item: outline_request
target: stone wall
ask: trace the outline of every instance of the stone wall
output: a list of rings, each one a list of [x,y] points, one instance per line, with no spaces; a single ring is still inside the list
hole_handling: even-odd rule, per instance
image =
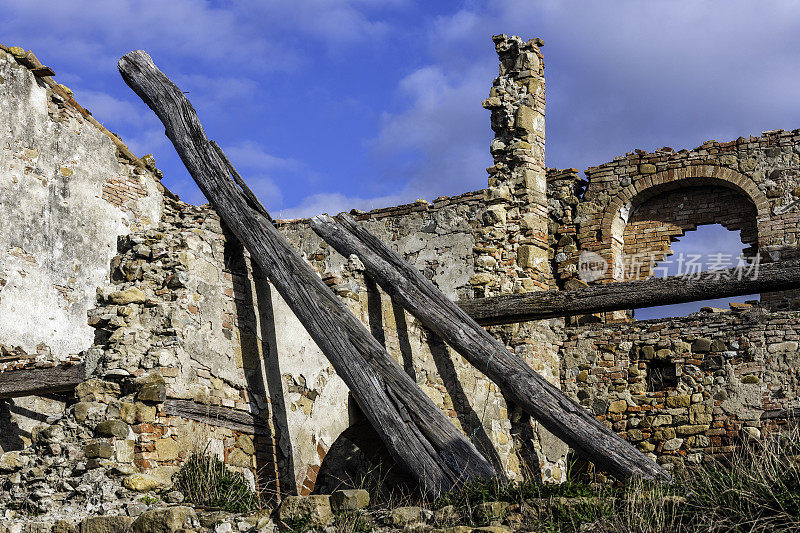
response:
[[[12,477],[0,490],[0,501],[45,512],[44,500],[60,502],[52,513],[141,512],[135,491],[168,487],[171,475],[194,450],[216,454],[270,498],[315,491],[319,472],[343,432],[361,427],[363,419],[346,388],[292,312],[210,207],[186,205],[161,188],[152,158],[137,159],[75,102],[68,90],[22,65],[23,50],[0,51],[0,103],[9,111],[0,118],[8,139],[0,155],[0,205],[23,221],[0,228],[0,243],[8,249],[0,265],[0,349],[3,357],[48,364],[65,359],[84,362],[89,376],[71,396],[18,398],[1,402],[0,469]],[[728,143],[708,142],[693,150],[636,151],[585,171],[544,168],[544,42],[502,35],[493,37],[501,68],[483,105],[491,114],[493,163],[485,190],[352,214],[454,300],[544,290],[576,289],[587,285],[576,268],[582,251],[596,252],[612,266],[599,284],[622,278],[616,265],[623,254],[668,254],[670,242],[701,224],[719,223],[742,232],[742,241],[772,260],[796,255],[799,216],[793,200],[800,195],[800,132],[775,131]],[[744,434],[754,438],[787,418],[784,410],[798,406],[796,372],[798,317],[788,309],[800,301],[787,293],[761,296],[764,307],[738,306],[737,311],[635,323],[623,312],[576,319],[532,322],[489,328],[492,333],[551,382],[559,386],[629,440],[664,464],[692,464],[731,450]],[[305,220],[277,221],[279,230],[439,407],[510,479],[565,480],[567,447],[505,400],[497,387],[370,282],[357,258],[341,257],[314,234]],[[623,318],[625,323],[573,324]]]
[[[757,437],[787,420],[786,409],[797,407],[799,394],[797,371],[800,354],[798,347],[800,316],[795,312],[769,312],[760,307],[739,306],[735,312],[693,314],[687,317],[616,324],[596,324],[567,329],[561,355],[563,389],[630,442],[668,467],[697,464],[712,457],[732,452],[743,438]]]

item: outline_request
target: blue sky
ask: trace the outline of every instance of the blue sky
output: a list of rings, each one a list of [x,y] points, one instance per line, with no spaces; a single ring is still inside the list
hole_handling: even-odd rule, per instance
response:
[[[489,113],[480,107],[498,67],[490,36],[498,32],[545,39],[547,84],[547,165],[584,169],[636,148],[693,147],[708,139],[728,140],[770,129],[800,127],[800,46],[800,3],[788,2],[495,1],[431,2],[404,0],[298,0],[294,1],[110,0],[59,1],[7,0],[0,15],[0,43],[30,48],[101,122],[122,137],[137,154],[154,153],[169,188],[191,203],[205,202],[167,141],[156,118],[123,83],[116,70],[116,60],[131,49],[143,48],[190,97],[210,137],[218,141],[273,215],[287,218],[348,209],[376,207],[484,188],[488,164]]]
[[[81,1],[5,0],[0,17],[0,42],[33,50],[75,93],[76,99],[139,154],[153,153],[170,189],[192,204],[205,201],[164,136],[160,122],[123,83],[116,69],[117,59],[132,49],[144,49],[189,96],[208,132],[224,149],[273,216],[287,218],[360,208],[367,209],[485,188],[491,135],[488,111],[480,108],[498,68],[490,35],[504,33],[545,39],[547,91],[547,165],[585,169],[637,148],[694,147],[708,139],[729,140],[771,129],[800,128],[800,45],[800,1],[631,1],[515,0],[443,2],[400,0],[169,0],[85,0]],[[733,254],[739,251],[737,236],[717,230],[695,232],[693,245]],[[641,318],[684,312],[701,304],[689,304],[671,311],[654,309],[637,313]]]

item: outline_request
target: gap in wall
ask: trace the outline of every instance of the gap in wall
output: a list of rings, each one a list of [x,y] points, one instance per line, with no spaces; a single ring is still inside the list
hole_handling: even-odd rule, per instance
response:
[[[741,242],[740,231],[729,230],[719,224],[697,226],[696,230],[688,232],[671,245],[672,254],[663,261],[656,264],[656,277],[683,275],[687,271],[686,263],[690,257],[700,256],[701,271],[712,270],[711,266],[715,262],[714,254],[730,255],[735,261],[747,246]],[[633,312],[636,320],[645,320],[684,316],[697,312],[703,307],[711,307],[728,309],[731,302],[743,303],[747,301],[760,300],[758,294],[740,296],[637,309]],[[680,262],[681,256],[685,261]],[[735,263],[726,268],[737,265]]]

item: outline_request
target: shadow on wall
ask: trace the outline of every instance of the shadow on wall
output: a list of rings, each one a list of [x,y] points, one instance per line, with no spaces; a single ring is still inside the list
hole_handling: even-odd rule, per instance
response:
[[[43,426],[50,417],[63,415],[66,409],[68,400],[70,396],[66,394],[58,394],[48,398],[37,396],[30,396],[0,400],[0,453],[22,449],[30,445],[37,426]]]
[[[289,434],[278,353],[271,290],[268,281],[259,268],[245,257],[242,245],[227,229],[223,227],[226,238],[225,251],[225,268],[243,283],[233,282],[236,311],[240,336],[243,369],[249,393],[260,395],[269,399],[269,411],[276,434],[256,434],[253,439],[256,452],[256,467],[260,490],[268,496],[282,496],[296,493],[296,485],[294,481],[294,462],[291,446],[279,446],[280,436]]]

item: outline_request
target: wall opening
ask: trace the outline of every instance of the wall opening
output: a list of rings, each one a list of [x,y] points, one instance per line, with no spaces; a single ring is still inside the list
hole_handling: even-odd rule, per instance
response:
[[[647,362],[647,388],[648,392],[664,391],[677,388],[678,380],[677,364],[666,361],[653,360]]]
[[[663,259],[654,261],[649,273],[654,277],[677,276],[690,276],[700,272],[732,268],[738,265],[751,265],[747,258],[751,254],[750,247],[742,241],[741,232],[727,229],[720,224],[700,226],[674,241]],[[759,301],[759,294],[741,296],[637,309],[633,316],[638,320],[645,320],[688,315],[707,307],[716,310],[730,309],[730,303],[743,303]]]

